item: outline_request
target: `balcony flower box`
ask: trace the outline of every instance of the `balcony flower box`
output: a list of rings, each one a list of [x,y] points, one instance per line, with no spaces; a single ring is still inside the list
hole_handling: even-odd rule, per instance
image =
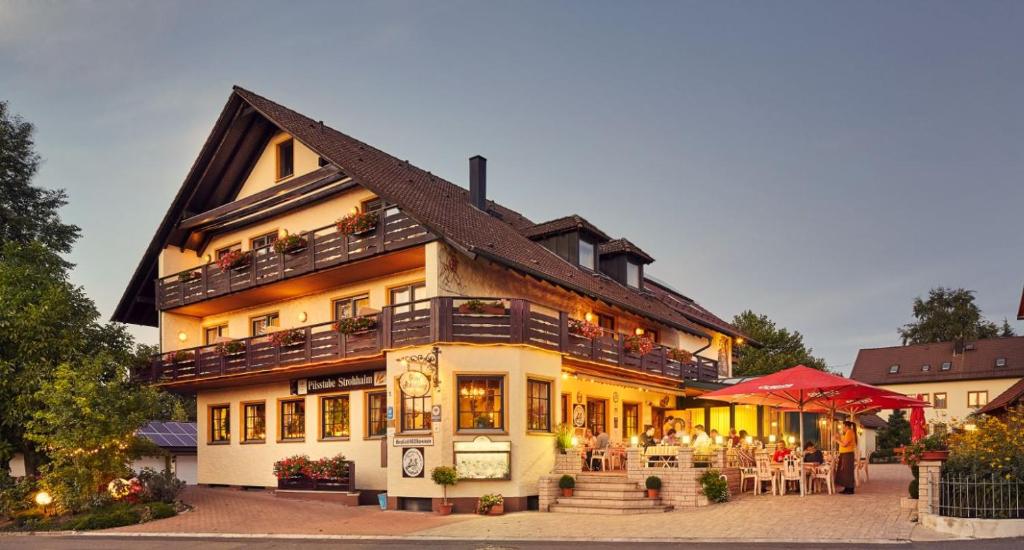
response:
[[[682,349],[670,349],[667,354],[669,359],[681,363],[688,363],[692,362],[693,358],[692,353],[686,350]]]
[[[490,301],[486,302],[479,300],[470,300],[458,306],[458,310],[460,314],[473,314],[496,315],[503,315],[507,313],[504,303],[500,301]]]
[[[371,232],[377,227],[378,217],[375,212],[357,212],[344,216],[336,221],[336,227],[338,232],[344,235],[357,236],[365,235]]]
[[[277,347],[286,347],[304,343],[306,338],[305,331],[301,329],[294,329],[292,330],[283,330],[275,332],[270,335],[270,342]]]
[[[568,329],[571,334],[590,339],[596,338],[602,335],[602,329],[595,324],[579,319],[568,319]]]
[[[178,351],[170,352],[165,355],[164,360],[167,363],[181,363],[193,360],[196,354],[193,351],[179,350]]]
[[[358,316],[356,317],[345,317],[335,322],[334,326],[334,330],[346,335],[361,334],[369,332],[377,328],[377,321],[375,317]]]
[[[312,461],[307,455],[297,455],[274,462],[274,474],[278,481],[278,488],[290,490],[333,491],[353,491],[352,476],[353,463],[347,461],[342,454]]]
[[[216,349],[219,354],[223,356],[233,356],[244,352],[246,347],[244,342],[238,341],[229,341],[227,342],[222,342],[217,345]]]
[[[654,344],[653,339],[643,336],[632,335],[624,337],[623,345],[626,352],[643,356],[649,353],[653,350]]]
[[[223,255],[218,261],[218,265],[223,272],[226,272],[230,270],[240,270],[249,266],[252,258],[251,253],[247,251],[243,252],[239,250],[231,250]]]
[[[201,279],[202,275],[201,271],[186,271],[178,274],[178,281],[181,283],[187,283],[192,281]]]
[[[273,247],[278,254],[286,254],[293,255],[301,252],[305,250],[308,244],[308,239],[300,235],[296,235],[288,235],[275,241]]]

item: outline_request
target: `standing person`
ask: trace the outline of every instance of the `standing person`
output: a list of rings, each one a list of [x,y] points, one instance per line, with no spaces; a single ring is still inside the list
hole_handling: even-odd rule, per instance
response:
[[[838,468],[836,474],[835,483],[844,487],[840,494],[854,494],[856,482],[855,477],[856,474],[855,469],[856,432],[855,425],[852,421],[844,421],[842,434],[840,439]]]

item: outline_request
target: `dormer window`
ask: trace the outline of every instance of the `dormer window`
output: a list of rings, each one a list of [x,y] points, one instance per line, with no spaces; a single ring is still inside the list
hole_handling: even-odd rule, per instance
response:
[[[591,242],[581,237],[579,240],[579,265],[591,270],[596,270],[596,260],[595,245]]]
[[[900,365],[898,364],[894,364],[889,367],[889,374],[897,374],[899,371]]]
[[[627,261],[626,266],[626,281],[628,286],[634,288],[640,288],[640,266],[636,263],[631,261]]]
[[[947,371],[951,369],[951,362],[943,362],[941,366],[941,370],[943,371]]]
[[[930,371],[930,364],[924,364],[921,366],[921,370],[922,372],[926,372]]]
[[[995,366],[998,367],[1005,367],[1007,363],[1006,358],[996,358],[995,362]]]
[[[292,139],[288,139],[277,144],[276,150],[277,164],[277,172],[276,179],[281,180],[293,175],[294,171],[294,143]]]

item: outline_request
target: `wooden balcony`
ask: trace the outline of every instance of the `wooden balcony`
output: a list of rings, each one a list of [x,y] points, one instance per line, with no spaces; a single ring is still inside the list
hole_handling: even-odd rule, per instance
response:
[[[323,271],[363,259],[404,249],[433,240],[433,235],[398,209],[391,207],[378,210],[378,222],[372,230],[362,235],[344,235],[338,232],[333,224],[312,230],[305,234],[307,247],[288,253],[277,253],[271,245],[250,251],[248,265],[235,269],[223,270],[216,264],[208,264],[163,277],[156,281],[156,303],[160,310],[173,309],[285,280]]]
[[[335,330],[333,321],[284,331],[296,334],[291,342],[277,346],[269,335],[235,340],[235,349],[225,349],[225,345],[209,345],[155,356],[150,366],[136,376],[154,383],[185,382],[236,374],[255,373],[283,367],[298,367],[358,358],[372,358],[391,348],[436,343],[525,344],[562,353],[568,358],[673,380],[713,380],[717,378],[717,361],[694,356],[694,362],[682,363],[669,358],[669,349],[658,345],[648,354],[640,355],[626,351],[622,335],[606,333],[592,339],[569,332],[568,314],[520,299],[438,297],[425,300],[385,307],[380,313],[369,317],[377,323],[374,329],[355,334],[343,334]]]

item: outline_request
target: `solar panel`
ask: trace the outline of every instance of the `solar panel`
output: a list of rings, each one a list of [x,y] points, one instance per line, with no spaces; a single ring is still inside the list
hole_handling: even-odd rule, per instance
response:
[[[138,435],[147,438],[155,444],[162,447],[196,447],[197,439],[196,423],[151,421],[138,430]]]

